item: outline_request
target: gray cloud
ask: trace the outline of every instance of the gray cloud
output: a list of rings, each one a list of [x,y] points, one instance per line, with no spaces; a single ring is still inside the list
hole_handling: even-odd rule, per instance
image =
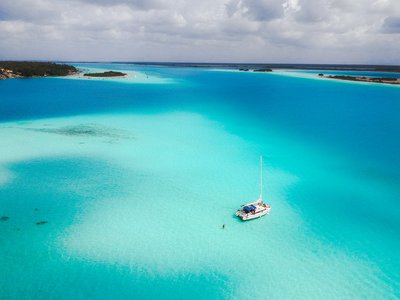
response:
[[[283,5],[284,1],[268,0],[230,0],[226,5],[226,9],[229,16],[239,15],[259,21],[268,21],[277,18],[281,17],[283,14]]]
[[[355,0],[351,1],[341,0],[179,0],[172,2],[164,0],[0,0],[0,59],[49,59],[72,60],[131,60],[222,61],[351,63],[400,63],[397,51],[400,47],[400,39],[394,39],[390,33],[399,33],[399,19],[400,9],[397,0],[367,0]]]
[[[294,14],[294,18],[295,17],[297,21],[307,23],[325,22],[329,20],[334,14],[333,9],[330,2],[326,0],[314,1],[311,2],[306,0],[303,0],[298,2],[299,8]]]
[[[391,33],[400,33],[400,17],[394,17],[390,16],[392,17],[386,17],[383,24],[382,28],[384,32]]]
[[[0,0],[0,20],[19,20],[37,22],[42,22],[49,19],[58,20],[61,14],[62,6],[56,5],[43,5],[41,1],[37,1],[21,0],[17,1],[11,0]]]
[[[89,3],[95,5],[108,6],[125,5],[130,6],[137,9],[143,10],[160,9],[164,9],[168,7],[168,2],[165,0],[75,0],[78,2],[84,2]]]

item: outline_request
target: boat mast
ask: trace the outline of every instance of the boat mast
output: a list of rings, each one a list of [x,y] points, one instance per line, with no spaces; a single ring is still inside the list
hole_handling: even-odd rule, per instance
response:
[[[260,200],[262,200],[262,187],[263,181],[262,183],[263,179],[262,164],[262,156],[260,156]]]

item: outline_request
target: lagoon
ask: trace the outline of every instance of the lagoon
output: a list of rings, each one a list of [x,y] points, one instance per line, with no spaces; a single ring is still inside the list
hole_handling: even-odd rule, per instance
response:
[[[128,64],[75,64],[90,71],[115,70],[130,74],[127,78],[92,80],[80,78],[41,78],[0,81],[0,216],[10,217],[0,224],[0,265],[4,276],[0,276],[0,299],[88,299],[187,299],[293,299],[398,299],[399,293],[398,257],[400,225],[400,159],[396,151],[400,146],[400,87],[318,80],[302,72],[254,73],[219,71],[201,68],[163,67]],[[244,224],[233,215],[240,205],[258,199],[258,156],[264,155],[264,197],[272,207],[271,215]],[[49,223],[36,226],[41,220]]]

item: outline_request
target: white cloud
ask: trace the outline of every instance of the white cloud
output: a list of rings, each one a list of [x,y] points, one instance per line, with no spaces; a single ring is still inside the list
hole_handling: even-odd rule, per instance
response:
[[[0,59],[116,60],[134,60],[219,61],[358,63],[389,63],[400,64],[400,59],[396,52],[400,47],[400,6],[397,0],[205,0],[201,1],[179,0],[172,2],[165,0],[21,0],[1,0],[0,5]]]

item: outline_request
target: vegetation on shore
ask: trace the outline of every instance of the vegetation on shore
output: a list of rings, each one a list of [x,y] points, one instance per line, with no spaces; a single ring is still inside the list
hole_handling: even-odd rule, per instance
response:
[[[321,73],[317,76],[321,77],[333,79],[344,80],[350,81],[367,82],[377,83],[392,84],[400,84],[400,78],[386,77],[374,77],[358,76],[338,75],[325,75]]]
[[[41,62],[19,61],[0,61],[0,79],[15,78],[43,77],[48,76],[65,76],[74,74],[79,72],[78,69],[73,66],[65,64],[61,64],[49,62]]]
[[[272,72],[272,69],[268,68],[251,69],[245,68],[239,68],[239,71],[252,72]]]
[[[253,72],[272,72],[272,69],[268,68],[263,68],[259,69],[254,69]]]
[[[106,72],[96,73],[85,73],[84,76],[91,77],[118,77],[128,75],[125,73],[114,71],[104,71]]]

